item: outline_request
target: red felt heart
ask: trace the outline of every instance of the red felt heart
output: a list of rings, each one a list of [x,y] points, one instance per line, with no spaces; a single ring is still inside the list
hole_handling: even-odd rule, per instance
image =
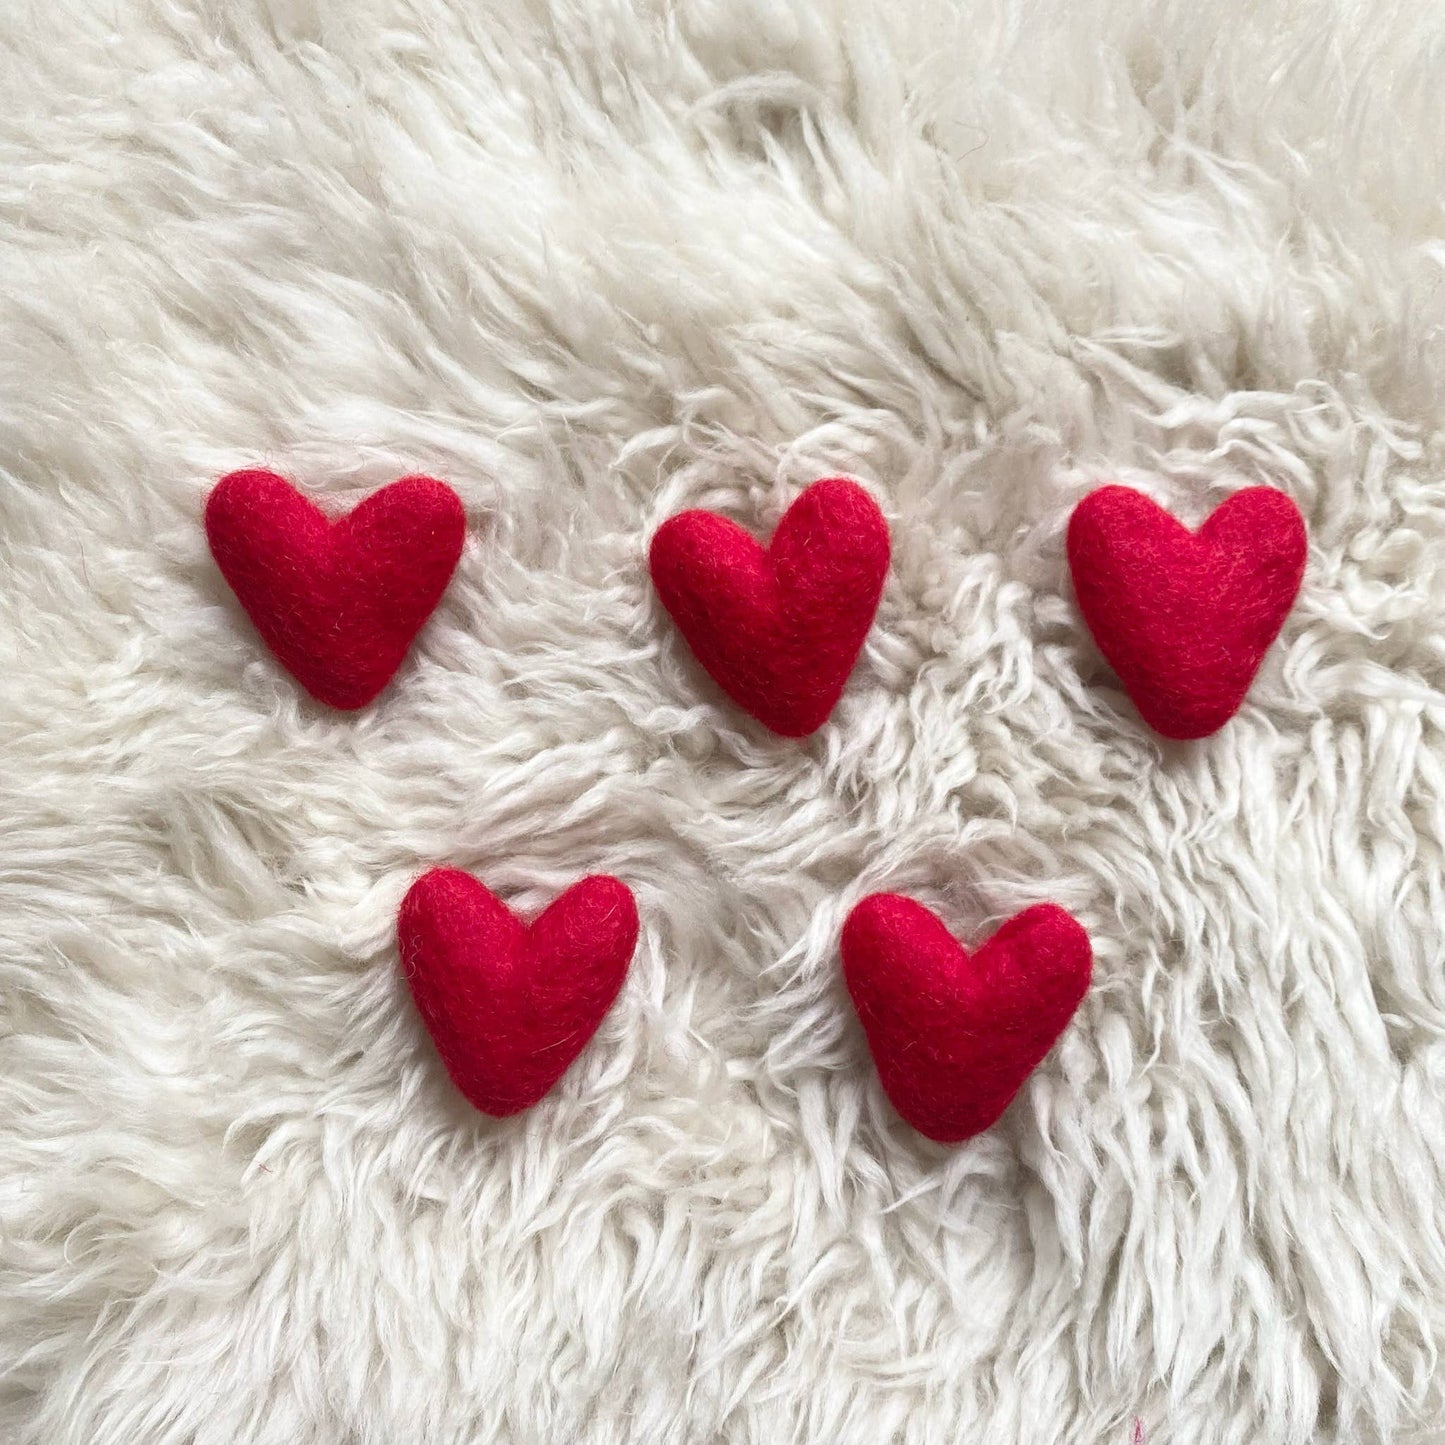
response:
[[[838,700],[872,622],[889,563],[889,534],[882,513],[863,489],[846,479],[832,478],[813,483],[787,509],[766,549],[730,520],[706,511],[690,511],[670,518],[655,534],[650,551],[650,571],[659,596],[701,665],[738,705],[779,735],[801,738],[821,726]]]
[[[352,710],[368,704],[392,678],[416,635],[441,598],[459,558],[465,534],[465,515],[458,496],[442,482],[422,476],[406,477],[372,494],[347,515],[334,521],[275,473],[251,470],[228,474],[212,490],[204,513],[207,535],[216,563],[267,646],[309,693],[332,708]]]
[[[462,871],[440,867],[428,872],[408,890],[398,917],[399,954],[413,997],[449,1075],[460,1091],[479,1111],[500,1118],[536,1104],[558,1081],[596,1031],[622,986],[638,935],[638,916],[631,891],[614,877],[590,876],[570,887],[528,926],[478,881]]]
[[[1071,1019],[1091,980],[1092,958],[1088,935],[1070,915],[1052,904],[1036,905],[1016,915],[970,955],[933,913],[916,902],[900,895],[878,894],[867,897],[853,909],[843,928],[841,947],[845,979],[885,1092],[899,1114],[920,1133],[939,1142],[958,1142],[991,1127]]]
[[[1074,509],[1068,531],[1068,558],[1081,611],[1099,647],[1146,722],[1160,734],[1177,740],[1203,737],[1219,729],[1240,707],[1266,651],[1278,634],[1301,585],[1307,548],[1304,522],[1295,504],[1281,491],[1260,486],[1239,492],[1220,506],[1195,533],[1139,492],[1112,484],[1090,493]]]

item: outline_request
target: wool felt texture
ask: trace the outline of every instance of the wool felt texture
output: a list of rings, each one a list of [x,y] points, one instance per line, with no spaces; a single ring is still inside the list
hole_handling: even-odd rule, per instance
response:
[[[616,999],[636,945],[640,922],[631,890],[613,876],[586,877],[559,896],[529,926],[469,873],[438,867],[417,880],[403,900],[398,919],[399,955],[414,1001],[448,1073],[460,1092],[482,1113],[502,1118],[532,1107],[550,1091],[587,1044]]]
[[[462,551],[466,522],[462,503],[449,486],[427,476],[408,476],[380,489],[343,517],[332,519],[279,475],[259,469],[229,473],[212,489],[205,511],[205,528],[216,563],[268,648],[314,698],[334,708],[353,711],[372,701],[393,677],[417,634],[442,597]]]
[[[1299,592],[1308,546],[1304,522],[1294,502],[1280,490],[1261,486],[1243,490],[1222,503],[1195,533],[1142,493],[1118,484],[1091,491],[1074,509],[1068,529],[1067,549],[1076,595],[1087,626],[1146,722],[1161,735],[1180,740],[1200,738],[1218,730],[1236,713]]]
[[[660,598],[701,665],[738,705],[782,737],[803,737],[821,726],[837,703],[873,620],[889,564],[889,533],[881,511],[861,487],[845,478],[829,478],[812,483],[786,510],[766,548],[729,519],[700,509],[673,516],[658,529],[650,548],[651,576]]]
[[[0,435],[0,1443],[54,1445],[1130,1445],[1139,1420],[1146,1445],[1437,1445],[1445,1407],[1445,967],[1445,378],[1443,6],[1210,0],[545,0],[54,0],[0,6]],[[970,897],[999,921],[1046,897],[1088,926],[1095,980],[1078,1016],[994,1129],[951,1151],[904,1126],[882,1092],[842,984],[838,934],[863,893]],[[1062,543],[1076,501],[1106,480],[1143,488],[1192,525],[1244,483],[1284,489],[1310,522],[1308,579],[1236,720],[1205,744],[1162,744],[1100,658],[1071,597]],[[199,521],[209,483],[243,466],[270,467],[338,511],[410,471],[452,482],[470,519],[459,569],[390,688],[360,715],[315,704],[267,653],[218,574]],[[542,1105],[498,1127],[464,1103],[433,1054],[398,971],[396,912],[415,876],[439,862],[468,868],[529,918],[584,872],[617,875],[636,891],[644,935],[600,1033]],[[696,663],[647,580],[647,549],[665,517],[704,506],[766,538],[807,483],[857,477],[888,517],[893,552],[876,622],[829,725],[789,744],[734,706]],[[969,946],[994,928],[951,910],[943,917]]]
[[[877,893],[862,900],[845,921],[841,943],[844,977],[885,1092],[898,1113],[921,1134],[940,1142],[959,1142],[982,1132],[996,1122],[1071,1019],[1090,983],[1093,955],[1086,931],[1064,910],[1051,904],[1034,905],[1014,916],[972,953],[958,943],[934,913],[909,897]]]

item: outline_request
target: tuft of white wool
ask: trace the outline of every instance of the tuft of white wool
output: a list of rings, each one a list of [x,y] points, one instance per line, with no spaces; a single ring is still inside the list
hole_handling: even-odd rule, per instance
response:
[[[509,0],[50,0],[0,13],[0,1427],[6,1445],[1160,1445],[1428,1445],[1445,1417],[1445,364],[1445,10],[1398,0],[1076,0]],[[1306,585],[1239,718],[1205,743],[1165,745],[1145,731],[1075,615],[1062,542],[1072,503],[1104,479],[1138,485],[1192,523],[1244,485],[1286,489],[1311,529]],[[1067,906],[1094,939],[1096,982],[1074,1022],[996,1129],[962,1148],[928,1145],[889,1112],[841,986],[836,940],[850,905],[877,889],[913,894],[969,940],[1036,900]],[[199,516],[212,481],[238,466],[273,467],[340,509],[407,471],[449,480],[470,515],[460,572],[391,689],[359,716],[315,706],[264,652],[208,556]],[[535,910],[582,873],[613,872],[636,889],[644,931],[627,986],[591,1046],[542,1106],[504,1123],[474,1115],[450,1087],[398,977],[393,924],[408,883],[435,863],[469,868],[516,907]],[[773,739],[707,684],[649,591],[646,541],[679,508],[715,507],[763,535],[806,482],[854,475],[888,514],[895,560],[875,629],[833,720],[807,743]]]

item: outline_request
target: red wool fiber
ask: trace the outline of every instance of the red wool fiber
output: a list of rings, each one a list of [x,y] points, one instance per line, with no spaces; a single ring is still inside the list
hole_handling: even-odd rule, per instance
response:
[[[418,631],[439,602],[461,554],[466,520],[460,500],[446,484],[423,476],[406,477],[372,494],[347,515],[333,520],[274,472],[251,470],[226,475],[210,493],[204,517],[208,540],[217,565],[268,648],[307,691],[320,702],[345,711],[363,707],[379,694],[398,669]]]
[[[970,1138],[994,1124],[1067,1025],[1089,986],[1093,958],[1087,934],[1067,912],[1051,904],[1036,905],[1016,915],[973,953],[967,952],[933,913],[908,897],[879,893],[863,899],[846,919],[841,942],[844,976],[884,1090],[899,1115],[923,1135],[946,1144]]]
[[[847,479],[831,478],[812,483],[787,509],[766,549],[731,521],[708,511],[689,511],[668,519],[654,536],[650,551],[651,575],[659,597],[702,667],[734,702],[774,732],[787,737],[805,737],[824,723],[840,696],[874,618],[890,559],[888,527],[877,506],[862,488]]]
[[[421,876],[404,898],[397,921],[400,958],[414,1001],[448,1073],[460,1092],[482,1113],[501,1118],[530,1108],[551,1090],[591,1038],[618,995],[636,944],[640,922],[631,890],[614,877],[590,876],[570,887],[528,926],[470,874],[442,867]]]
[[[1068,528],[1068,556],[1080,610],[1101,651],[1150,728],[1171,739],[1199,739],[1220,729],[1239,709],[1266,652],[1278,634],[1300,588],[1308,549],[1304,522],[1292,499],[1276,489],[1260,486],[1239,492],[1220,506],[1195,533],[1139,492],[1112,484],[1088,494],[1075,509]]]

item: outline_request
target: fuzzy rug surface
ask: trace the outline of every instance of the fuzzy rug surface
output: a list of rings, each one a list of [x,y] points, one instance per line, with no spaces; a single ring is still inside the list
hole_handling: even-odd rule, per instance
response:
[[[1445,1417],[1445,214],[1445,10],[1350,0],[551,0],[23,0],[0,13],[0,1437],[9,1445],[1292,1445],[1428,1445]],[[1063,546],[1072,504],[1107,479],[1141,487],[1192,525],[1246,484],[1286,490],[1311,534],[1305,586],[1239,717],[1211,740],[1166,745],[1144,727],[1077,616]],[[1095,983],[1070,1027],[996,1128],[962,1147],[926,1143],[887,1108],[840,978],[838,933],[852,903],[879,889],[913,895],[969,940],[1040,900],[1071,910],[1095,942]],[[456,578],[391,688],[355,715],[314,704],[262,648],[207,552],[201,509],[217,476],[244,465],[274,468],[338,509],[410,471],[446,478],[465,502],[469,536]],[[615,1009],[552,1096],[502,1123],[475,1114],[446,1079],[397,967],[396,909],[421,870],[445,863],[533,911],[586,872],[614,872],[636,890],[642,940]],[[878,618],[837,711],[811,740],[776,739],[729,704],[690,658],[647,581],[646,543],[669,514],[704,505],[763,535],[807,482],[852,475],[884,508],[895,551]]]

